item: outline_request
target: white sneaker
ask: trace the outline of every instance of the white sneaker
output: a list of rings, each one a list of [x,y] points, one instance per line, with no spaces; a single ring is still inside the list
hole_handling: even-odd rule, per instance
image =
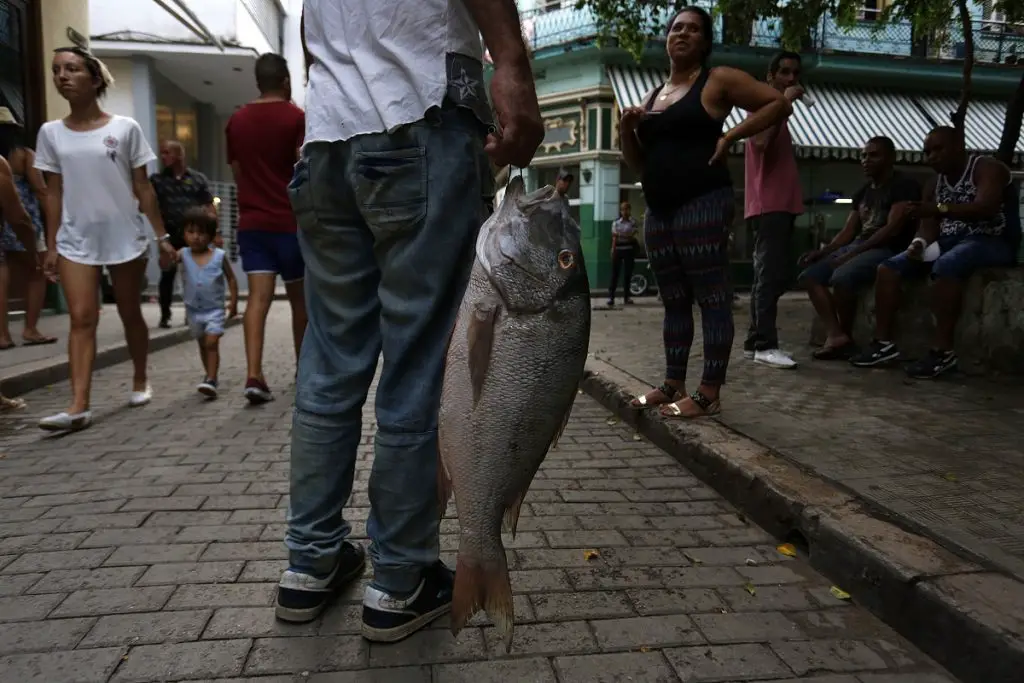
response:
[[[148,384],[144,391],[132,391],[130,395],[128,403],[130,407],[140,407],[146,405],[151,402],[153,393],[151,388]]]
[[[770,349],[768,350],[759,350],[754,352],[754,362],[776,368],[783,369],[790,369],[795,368],[797,364],[790,355],[778,349]]]
[[[39,428],[48,431],[76,431],[85,429],[92,424],[92,418],[91,411],[87,410],[76,414],[71,414],[63,412],[40,419],[38,423]]]

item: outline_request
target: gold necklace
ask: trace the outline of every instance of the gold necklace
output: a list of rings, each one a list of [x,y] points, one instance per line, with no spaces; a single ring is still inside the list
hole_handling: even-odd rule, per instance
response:
[[[701,69],[699,68],[689,74],[683,83],[667,91],[663,89],[662,94],[658,97],[659,101],[664,101],[672,94],[676,92],[685,86],[692,86],[693,81]],[[665,85],[668,85],[667,81]]]

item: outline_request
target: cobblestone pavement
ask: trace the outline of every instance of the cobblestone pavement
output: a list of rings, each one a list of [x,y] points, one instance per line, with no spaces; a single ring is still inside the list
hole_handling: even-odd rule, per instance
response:
[[[1024,458],[1020,428],[1024,413],[1024,397],[1017,379],[968,378],[961,375],[934,381],[910,381],[900,369],[856,369],[843,362],[814,361],[808,343],[812,309],[803,295],[792,294],[780,303],[779,326],[783,344],[801,364],[796,370],[776,370],[743,359],[741,346],[748,324],[746,297],[736,311],[737,334],[720,421],[825,477],[848,487],[910,528],[1024,579]],[[662,382],[664,367],[661,334],[662,311],[657,302],[649,299],[631,308],[596,312],[590,350],[598,357],[639,379],[635,388]],[[698,311],[694,310],[698,333],[690,360],[691,391],[702,372]]]
[[[283,306],[269,326],[269,382],[280,391],[277,401],[261,408],[247,408],[240,399],[243,360],[240,329],[229,331],[224,344],[223,397],[205,404],[192,388],[201,375],[192,345],[181,345],[153,355],[155,402],[142,410],[122,408],[130,375],[126,364],[99,372],[95,384],[99,421],[90,431],[61,438],[45,437],[30,425],[36,415],[56,409],[66,398],[66,385],[29,393],[29,410],[0,433],[0,681],[74,683],[204,680],[337,683],[446,683],[498,681],[568,683],[797,680],[818,683],[948,683],[954,679],[863,609],[832,596],[829,583],[802,562],[778,553],[772,540],[664,453],[635,437],[593,401],[580,395],[560,449],[551,453],[526,499],[516,541],[509,544],[518,624],[510,657],[481,619],[454,640],[442,622],[395,646],[369,645],[358,636],[361,582],[321,619],[305,627],[275,624],[272,607],[276,579],[284,566],[283,525],[287,503],[291,354]],[[349,517],[366,520],[370,445],[362,449]],[[444,558],[454,560],[456,519],[442,522]],[[372,428],[367,424],[364,443],[371,444]]]

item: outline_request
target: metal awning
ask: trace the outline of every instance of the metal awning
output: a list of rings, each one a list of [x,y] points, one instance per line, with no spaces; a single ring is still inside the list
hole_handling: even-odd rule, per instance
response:
[[[789,124],[798,156],[809,158],[834,159],[857,158],[865,142],[874,136],[885,135],[893,140],[901,161],[921,161],[924,137],[935,126],[908,95],[892,90],[825,85],[808,85],[807,90],[815,102],[813,108],[797,102]],[[668,71],[624,66],[608,66],[608,75],[620,108],[639,105],[647,92],[667,79]],[[727,118],[725,128],[729,129],[744,119],[746,112],[735,108]]]
[[[994,152],[998,149],[1006,113],[1006,103],[992,100],[972,100],[968,108],[964,129],[965,140],[969,149],[976,151]],[[955,111],[959,103],[959,97],[943,96],[928,96],[915,98],[922,108],[936,125],[950,125],[950,113]],[[1016,154],[1024,153],[1024,132],[1016,143]]]

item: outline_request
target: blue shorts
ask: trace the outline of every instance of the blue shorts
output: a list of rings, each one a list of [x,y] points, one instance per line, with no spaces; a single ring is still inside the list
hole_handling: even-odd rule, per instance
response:
[[[187,310],[187,316],[191,333],[195,339],[201,339],[207,336],[222,336],[225,331],[225,322],[226,314],[223,308],[211,309],[213,310],[202,311],[190,309]]]
[[[303,280],[305,273],[305,265],[296,234],[258,230],[246,230],[237,232],[237,242],[244,272],[248,274],[263,274],[280,275],[285,283]]]
[[[833,266],[834,259],[847,253],[861,244],[861,240],[857,240],[843,247],[807,267],[799,276],[799,281],[809,281],[825,286],[839,287],[850,290],[856,290],[868,287],[874,283],[878,265],[893,256],[893,250],[886,247],[879,247],[862,252],[837,268]]]
[[[982,235],[941,237],[938,240],[941,252],[938,259],[932,262],[925,262],[908,258],[904,252],[885,261],[882,265],[899,273],[904,277],[919,277],[929,274],[933,278],[967,279],[978,269],[1010,266],[1015,262],[1015,256],[1006,240],[1002,237]]]

